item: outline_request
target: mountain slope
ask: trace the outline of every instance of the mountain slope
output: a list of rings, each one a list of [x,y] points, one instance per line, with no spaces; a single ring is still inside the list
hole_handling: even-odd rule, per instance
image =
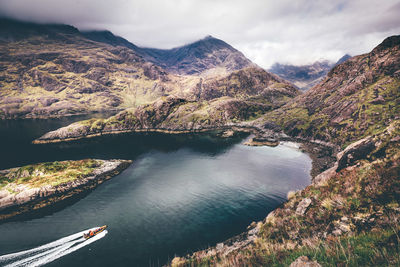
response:
[[[271,114],[265,119],[274,118],[275,123],[279,124],[288,135],[317,139],[343,145],[367,135],[373,134],[387,127],[391,121],[399,119],[400,107],[400,36],[393,36],[386,39],[369,53],[353,57],[333,68],[322,82]]]
[[[45,117],[104,110],[119,109],[134,105],[135,103],[150,102],[163,95],[169,90],[173,90],[178,87],[175,82],[171,82],[168,74],[160,68],[146,61],[131,50],[123,47],[115,47],[86,39],[80,32],[71,26],[63,25],[42,25],[3,20],[0,28],[5,34],[0,44],[1,48],[0,99],[0,118],[31,117]]]
[[[82,34],[88,39],[98,42],[109,44],[113,46],[123,46],[127,48],[131,49],[137,52],[141,49],[140,48],[123,38],[118,36],[115,36],[112,32],[104,30],[105,31],[83,31]]]
[[[240,52],[225,42],[211,36],[204,37],[205,38],[193,43],[179,47],[167,50],[147,48],[142,49],[144,57],[155,64],[161,66],[174,73],[183,74],[200,74],[207,70],[215,68],[224,68],[228,72],[253,66],[254,64],[249,60]]]
[[[192,101],[197,99],[200,90],[202,99],[212,99],[216,97],[227,96],[237,97],[240,93],[242,98],[266,88],[272,88],[273,84],[278,83],[291,90],[292,86],[274,77],[267,75],[265,71],[253,65],[244,57],[240,57],[246,64],[234,64],[236,55],[241,54],[222,41],[211,38],[175,50],[174,54],[167,57],[169,63],[176,55],[175,63],[181,62],[181,71],[192,73],[194,69],[209,70],[213,68],[219,68],[224,70],[204,78],[196,75],[177,75],[147,60],[148,55],[135,45],[106,31],[82,33],[72,26],[35,24],[2,19],[1,24],[2,38],[0,42],[1,50],[0,89],[0,118],[39,117],[61,116],[80,113],[95,112],[105,110],[120,110],[154,102],[162,96],[175,95]],[[243,83],[229,78],[234,71],[246,68],[245,75],[235,75],[236,78],[248,75],[252,72],[263,72],[263,75],[257,75]],[[209,89],[214,80],[224,79],[228,77],[223,87]],[[226,55],[225,62],[216,56],[208,65],[208,50],[218,55]],[[196,58],[197,61],[191,63],[183,58],[184,51],[188,51],[187,58]],[[235,95],[229,92],[231,87],[236,89]],[[218,91],[215,96],[206,93]],[[258,86],[254,90],[250,88],[253,84]],[[204,83],[205,90],[201,90]]]

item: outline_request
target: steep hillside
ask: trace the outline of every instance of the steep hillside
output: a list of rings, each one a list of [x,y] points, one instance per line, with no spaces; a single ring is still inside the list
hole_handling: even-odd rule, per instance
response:
[[[265,117],[265,121],[272,121],[281,127],[288,135],[306,138],[312,138],[329,142],[342,146],[368,135],[373,134],[384,129],[393,121],[399,119],[400,109],[400,36],[394,36],[386,39],[378,46],[369,53],[353,57],[333,68],[322,82],[302,95]]]
[[[4,24],[0,27],[5,34],[0,44],[1,48],[0,99],[0,118],[31,117],[45,117],[103,110],[120,109],[145,102],[150,102],[163,95],[166,91],[176,89],[177,85],[164,70],[146,61],[129,49],[121,47],[114,47],[86,39],[80,32],[71,26],[61,25],[43,25],[31,24],[9,21],[0,21]]]
[[[313,184],[298,192],[290,192],[286,203],[269,214],[263,221],[250,225],[248,231],[207,250],[197,252],[184,258],[176,257],[171,262],[171,266],[366,266],[396,266],[400,264],[399,255],[400,185],[399,181],[400,171],[400,123],[396,121],[378,134],[366,138],[350,146],[338,155],[338,161],[335,166],[315,178]],[[338,168],[336,167],[345,161],[345,164]]]
[[[126,40],[106,31],[82,33],[72,26],[35,24],[2,19],[1,23],[0,56],[1,65],[0,74],[0,118],[43,117],[61,116],[73,114],[124,109],[152,103],[161,97],[171,95],[192,101],[227,96],[244,98],[261,95],[261,91],[275,91],[279,94],[282,87],[294,92],[285,96],[289,98],[298,94],[292,86],[254,65],[239,52],[224,42],[210,37],[190,45],[167,51],[163,57],[164,63],[154,62],[167,68],[168,70],[150,62],[154,57],[150,55],[156,50],[139,48]],[[195,75],[176,75],[172,65],[179,66],[180,72],[197,74]],[[197,76],[200,72],[211,71],[213,76]],[[286,99],[279,98],[279,102],[271,106],[281,106]]]

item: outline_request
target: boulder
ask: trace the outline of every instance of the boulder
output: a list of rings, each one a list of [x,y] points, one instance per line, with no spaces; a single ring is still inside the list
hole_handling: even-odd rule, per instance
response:
[[[304,215],[310,205],[311,205],[312,201],[310,198],[304,198],[298,205],[296,211],[296,215],[300,215],[300,216]]]
[[[290,264],[290,267],[321,267],[321,265],[316,261],[312,261],[306,256],[299,256],[295,261]]]
[[[338,166],[336,170],[337,172],[347,167],[352,165],[358,160],[367,158],[368,155],[376,148],[375,143],[371,135],[367,137],[362,139],[347,146],[342,152],[338,153],[337,157],[338,161]]]

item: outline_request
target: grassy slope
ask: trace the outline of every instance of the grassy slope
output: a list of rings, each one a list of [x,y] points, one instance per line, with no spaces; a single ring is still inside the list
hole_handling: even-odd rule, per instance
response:
[[[1,45],[7,55],[3,60],[6,67],[1,73],[0,117],[9,117],[25,115],[36,116],[60,115],[71,113],[86,112],[113,109],[121,109],[151,102],[169,91],[174,91],[181,86],[181,79],[174,77],[169,77],[158,68],[144,61],[127,48],[114,48],[105,44],[92,42],[78,36],[67,36],[71,41],[67,43],[56,40],[47,40],[42,37],[32,38],[9,43],[5,43]]]
[[[287,266],[299,256],[305,255],[325,266],[395,266],[400,264],[399,250],[400,186],[399,178],[400,174],[400,146],[398,138],[400,134],[400,123],[396,122],[372,138],[378,144],[375,149],[353,164],[337,173],[331,179],[318,185],[311,185],[301,191],[289,194],[289,201],[269,215],[260,225],[261,230],[254,244],[244,249],[235,251],[226,256],[197,252],[185,260],[176,257],[173,265],[192,264],[196,265],[251,266]],[[303,215],[296,213],[299,203],[306,198],[311,199],[311,204]]]
[[[0,70],[0,118],[35,117],[46,117],[115,109],[121,110],[151,103],[163,96],[174,95],[192,101],[203,99],[209,100],[224,96],[245,98],[260,95],[265,88],[273,89],[279,84],[280,89],[284,88],[288,91],[287,98],[297,94],[296,90],[290,85],[269,74],[265,71],[250,64],[251,68],[244,65],[242,70],[228,71],[223,65],[207,70],[208,75],[176,75],[168,73],[163,69],[145,60],[133,50],[122,46],[115,46],[86,39],[79,31],[57,31],[50,34],[35,33],[22,38],[11,38],[0,41],[2,66]],[[46,26],[38,25],[40,29]]]
[[[41,163],[25,166],[0,172],[0,190],[8,190],[9,192],[13,192],[13,188],[21,184],[22,184],[30,188],[36,188],[48,185],[55,186],[86,177],[91,175],[96,168],[102,165],[100,161],[90,159],[71,161],[60,161]]]
[[[260,126],[267,122],[272,122],[278,125],[288,134],[292,136],[297,136],[309,139],[317,139],[333,143],[343,147],[363,137],[379,132],[388,126],[392,121],[400,119],[400,74],[399,70],[400,62],[400,36],[393,36],[386,39],[368,54],[356,56],[335,67],[322,82],[302,95],[291,101],[281,108],[267,114],[259,122]]]

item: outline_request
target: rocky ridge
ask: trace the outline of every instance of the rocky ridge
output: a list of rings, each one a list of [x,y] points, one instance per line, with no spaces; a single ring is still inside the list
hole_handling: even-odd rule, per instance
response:
[[[210,99],[223,96],[244,97],[255,95],[261,90],[266,89],[273,96],[275,91],[279,94],[282,87],[288,90],[295,90],[293,86],[253,64],[238,51],[221,40],[212,37],[208,37],[192,44],[170,50],[161,50],[140,48],[124,39],[106,31],[96,32],[81,32],[72,26],[37,24],[1,19],[0,58],[0,115],[0,119],[23,118],[44,118],[113,110],[117,111],[152,103],[165,96],[175,96],[189,100]]]

